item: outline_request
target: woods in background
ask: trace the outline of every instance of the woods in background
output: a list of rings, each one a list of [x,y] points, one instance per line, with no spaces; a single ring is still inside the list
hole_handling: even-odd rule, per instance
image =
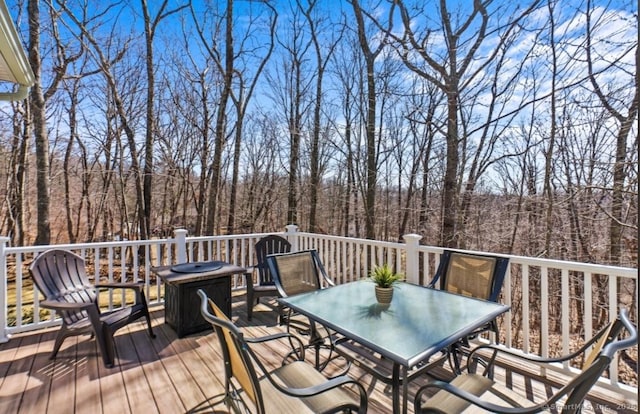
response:
[[[637,2],[534,0],[527,3],[500,1],[353,0],[93,2],[53,0],[18,0],[9,6],[22,33],[37,81],[26,101],[0,106],[0,154],[1,166],[0,232],[18,245],[166,236],[173,227],[187,227],[192,235],[279,231],[295,222],[303,231],[397,241],[404,233],[420,233],[424,244],[637,267],[638,136],[637,117],[640,91]]]

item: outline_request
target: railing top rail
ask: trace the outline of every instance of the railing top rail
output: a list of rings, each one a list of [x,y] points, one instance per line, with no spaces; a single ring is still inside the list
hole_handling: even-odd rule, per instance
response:
[[[298,232],[297,235],[303,237],[310,237],[314,238],[330,240],[335,241],[345,241],[361,243],[368,244],[373,246],[384,247],[394,247],[403,246],[404,243],[366,239],[343,236],[328,235],[302,232]]]
[[[242,234],[228,235],[206,236],[191,236],[186,238],[187,242],[209,241],[214,240],[239,240],[255,238],[261,238],[269,234],[275,234],[282,235],[287,233],[281,232],[270,232],[266,233],[252,233]]]
[[[164,239],[132,240],[127,240],[103,242],[79,243],[58,244],[52,245],[37,245],[31,246],[9,247],[5,248],[5,253],[10,254],[38,252],[44,251],[53,248],[60,249],[75,250],[88,249],[105,248],[122,247],[148,245],[170,242],[173,239],[168,238]]]
[[[592,263],[579,262],[567,260],[540,258],[490,252],[462,250],[456,249],[448,249],[446,250],[451,250],[465,252],[469,252],[504,257],[508,257],[512,263],[537,267],[542,267],[564,269],[569,269],[575,271],[581,271],[587,273],[601,273],[635,279],[638,278],[638,268],[625,267]],[[420,249],[425,251],[441,253],[446,248],[429,246],[421,246]]]
[[[539,258],[497,253],[493,252],[471,251],[474,253],[485,254],[510,258],[511,263],[534,266],[552,268],[567,269],[597,274],[600,273],[607,274],[634,279],[638,279],[638,269],[636,268],[590,263],[578,262],[566,260]],[[360,239],[351,237],[328,235],[321,235],[313,233],[307,233],[299,232],[298,235],[306,237],[312,237],[338,241],[348,241],[361,243],[365,243],[376,246],[381,246],[394,247],[402,243],[364,239]],[[442,253],[445,249],[466,252],[472,252],[468,250],[450,249],[437,246],[428,246],[420,245],[419,251],[434,253]]]

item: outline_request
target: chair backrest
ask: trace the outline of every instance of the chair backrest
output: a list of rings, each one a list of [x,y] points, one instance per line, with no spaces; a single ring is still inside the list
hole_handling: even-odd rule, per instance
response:
[[[210,299],[206,295],[204,291],[198,289],[198,294],[201,299],[201,313],[204,319],[212,325],[220,341],[224,357],[227,392],[231,387],[235,388],[235,384],[231,383],[234,378],[250,400],[257,408],[259,413],[264,413],[264,407],[262,393],[257,375],[251,357],[248,352],[248,347],[241,332],[218,306]]]
[[[601,330],[581,348],[587,350],[591,348],[590,352],[586,357],[582,367],[582,372],[572,380],[555,395],[561,396],[568,393],[563,412],[578,413],[587,394],[609,366],[614,358],[615,354],[623,350],[634,346],[638,344],[637,330],[628,317],[627,309],[621,309],[620,313],[616,319]],[[626,335],[621,335],[625,329],[627,331]]]
[[[271,235],[261,238],[255,245],[255,252],[257,261],[255,266],[258,270],[258,279],[260,285],[273,285],[274,282],[266,262],[266,257],[272,254],[287,253],[291,251],[291,245],[288,240],[278,235]]]
[[[508,265],[510,259],[502,257],[458,252],[446,250],[442,253],[440,264],[435,276],[430,283],[430,287],[435,287],[436,281],[440,283],[440,289],[473,297],[497,302],[501,290]]]
[[[322,289],[324,280],[329,285],[333,284],[327,276],[316,250],[305,250],[296,252],[271,255],[267,256],[267,263],[273,277],[280,296],[285,297],[301,293]]]
[[[30,265],[29,270],[35,284],[46,300],[75,303],[96,303],[97,296],[95,288],[87,276],[84,260],[79,256],[67,250],[51,249],[39,254]],[[87,317],[86,311],[63,311],[61,315],[67,323],[72,323]]]

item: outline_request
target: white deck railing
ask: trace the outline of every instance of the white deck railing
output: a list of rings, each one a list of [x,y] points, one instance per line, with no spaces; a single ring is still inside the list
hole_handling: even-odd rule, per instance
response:
[[[502,292],[502,302],[511,306],[511,311],[502,318],[500,325],[504,333],[501,343],[505,346],[545,357],[567,353],[582,341],[591,338],[600,326],[596,321],[617,316],[620,307],[636,306],[638,269],[526,257],[509,256],[510,262]],[[60,322],[46,312],[41,316],[38,292],[31,283],[27,267],[35,255],[52,247],[72,250],[86,259],[89,276],[99,274],[104,281],[144,281],[150,306],[162,305],[162,284],[150,269],[155,266],[194,261],[221,260],[244,267],[252,264],[254,244],[265,234],[252,234],[188,238],[185,230],[176,230],[173,238],[139,241],[126,241],[45,246],[8,247],[8,238],[0,238],[0,342],[8,340],[12,334],[43,328]],[[409,282],[426,285],[437,268],[443,248],[419,245],[420,235],[404,235],[405,244],[298,232],[296,226],[288,226],[284,234],[292,244],[292,250],[317,249],[329,275],[339,284],[364,278],[372,266],[386,262],[405,274]],[[603,379],[601,384],[627,395],[637,397],[637,387],[623,384],[619,375],[618,361],[613,361],[609,379]],[[234,289],[244,289],[244,278],[238,274],[231,283]],[[108,307],[117,306],[124,298],[110,297]],[[564,365],[556,368],[568,373],[575,372],[572,367]]]

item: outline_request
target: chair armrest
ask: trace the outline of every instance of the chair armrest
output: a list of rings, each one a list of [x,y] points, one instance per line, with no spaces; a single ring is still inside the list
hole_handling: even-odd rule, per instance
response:
[[[288,333],[278,333],[255,338],[244,337],[244,340],[248,343],[262,343],[274,340],[285,338],[292,338],[301,344],[302,347],[303,343],[302,341],[298,336]]]
[[[443,381],[433,380],[419,389],[416,393],[414,403],[415,413],[421,413],[421,401],[423,393],[430,388],[440,389],[465,400],[492,413],[507,414],[520,414],[537,413],[544,410],[549,403],[549,401],[527,407],[508,407],[502,406],[486,401],[482,400],[473,394],[467,391]]]
[[[256,344],[285,338],[288,339],[293,351],[295,355],[299,356],[299,360],[304,360],[305,356],[305,348],[304,343],[300,337],[291,333],[287,332],[281,332],[283,333],[278,333],[255,338],[244,337],[245,342],[249,344]],[[257,360],[264,372],[267,372],[253,351],[249,347],[249,351],[255,360]],[[293,342],[297,342],[297,346],[294,346]],[[293,349],[297,347],[297,351]]]
[[[103,283],[95,285],[96,289],[125,289],[132,290],[135,294],[135,303],[144,307],[147,307],[144,289],[145,285],[143,282],[113,282],[111,283]],[[99,299],[99,294],[96,298],[96,304]]]
[[[98,289],[102,288],[111,289],[115,289],[120,288],[141,290],[144,286],[144,282],[113,282],[111,283],[102,283],[94,285]]]
[[[253,276],[258,267],[254,266],[249,266],[245,268],[245,272],[243,274],[245,278],[245,282],[246,286],[249,290],[253,288]]]
[[[355,384],[360,390],[361,396],[366,394],[366,392],[360,383],[346,375],[332,378],[323,383],[314,386],[302,388],[291,388],[283,386],[272,379],[272,375],[268,375],[269,380],[274,386],[287,395],[298,397],[308,397],[320,394],[329,390],[349,384]]]
[[[97,306],[92,302],[82,302],[78,303],[72,302],[65,302],[50,300],[44,300],[39,302],[41,307],[58,311],[79,310],[88,309]]]
[[[547,364],[561,362],[572,359],[580,355],[583,352],[575,352],[571,354],[554,358],[547,358],[534,355],[523,354],[520,352],[505,348],[495,344],[486,344],[475,347],[469,354],[468,359],[471,360],[475,357],[481,360],[485,360],[485,356],[480,355],[476,356],[481,351],[489,351],[494,353],[489,357],[490,361],[489,365],[491,365],[499,353],[508,355],[508,356],[525,361],[533,362],[539,364]]]
[[[367,412],[368,400],[368,396],[366,391],[360,383],[354,379],[346,375],[342,375],[331,378],[327,378],[309,364],[303,361],[299,361],[287,366],[297,371],[293,376],[305,378],[316,377],[310,381],[315,385],[299,387],[295,387],[295,384],[289,385],[281,381],[276,373],[275,378],[270,371],[263,371],[269,382],[278,390],[284,394],[299,398],[312,397],[342,386],[349,385],[355,385],[358,391],[360,399],[358,412],[363,414]],[[257,364],[261,365],[259,359]]]

